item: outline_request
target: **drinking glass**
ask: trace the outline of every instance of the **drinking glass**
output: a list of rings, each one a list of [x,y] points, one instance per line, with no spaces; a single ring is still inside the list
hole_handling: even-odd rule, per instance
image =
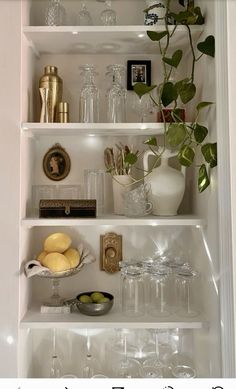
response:
[[[79,106],[79,121],[83,123],[95,123],[99,122],[99,92],[97,86],[95,85],[94,78],[96,74],[94,65],[85,65],[79,67],[82,71],[81,75],[82,75],[84,79],[83,82],[83,86],[80,93]]]
[[[176,294],[178,299],[178,303],[180,307],[178,311],[179,315],[187,317],[196,317],[199,313],[195,306],[195,298],[193,289],[193,285],[195,281],[198,277],[199,273],[191,268],[188,264],[186,264],[179,268],[176,272]]]
[[[173,335],[174,339],[175,337],[176,344],[176,348],[175,352],[171,354],[169,358],[168,357],[167,362],[172,374],[175,378],[192,378],[196,376],[196,370],[195,372],[193,361],[191,357],[183,351],[184,331],[180,329],[176,329]]]
[[[143,368],[143,377],[146,378],[163,378],[164,368],[166,367],[160,358],[159,345],[158,334],[158,330],[153,330],[153,333],[155,341],[154,345],[155,349],[154,355],[149,357],[144,360],[142,364]]]
[[[60,359],[58,355],[57,356],[56,345],[56,328],[53,328],[52,333],[52,354],[51,361],[49,367],[49,377],[52,378],[60,378],[62,374],[62,364]]]
[[[54,185],[33,185],[32,188],[32,201],[31,210],[32,216],[38,217],[39,215],[39,203],[41,199],[55,199],[56,195],[56,186]]]
[[[114,372],[116,377],[121,378],[138,378],[142,377],[142,368],[141,364],[137,360],[133,358],[129,358],[127,352],[127,335],[126,333],[122,333],[123,337],[123,346],[124,346],[122,359],[118,360],[114,366],[113,369]]]
[[[82,374],[83,378],[92,378],[98,369],[98,364],[96,359],[92,356],[91,349],[91,340],[90,335],[88,330],[87,329],[86,344],[86,358],[85,363],[82,368]]]
[[[157,266],[154,265],[153,267],[149,269],[149,292],[148,311],[152,316],[165,317],[171,315],[170,308],[168,298],[168,279],[170,271],[167,267],[159,265]]]
[[[102,11],[100,16],[102,24],[103,25],[116,25],[116,13],[112,8],[111,1],[105,1],[106,9]]]
[[[93,23],[91,15],[87,8],[86,3],[84,2],[82,2],[81,10],[78,12],[77,16],[76,21],[79,26],[88,26],[93,25]]]
[[[106,174],[104,170],[94,169],[85,169],[84,172],[85,195],[86,200],[87,199],[95,199],[96,201],[97,212],[97,216],[101,216],[104,212],[105,195],[104,191],[105,183],[105,174]]]
[[[65,9],[61,3],[61,0],[50,0],[48,7],[46,8],[45,15],[45,25],[50,26],[58,26],[65,25],[66,23],[66,13]]]
[[[145,299],[144,282],[143,271],[140,266],[132,265],[126,265],[121,270],[121,301],[122,311],[125,315],[135,317],[144,315],[145,311]]]
[[[81,186],[79,185],[59,185],[57,188],[57,196],[55,196],[59,199],[77,199],[81,198]]]
[[[107,121],[114,123],[126,122],[126,97],[127,93],[126,89],[122,86],[122,78],[126,68],[122,65],[116,64],[107,66],[107,71],[106,75],[111,76],[112,80],[112,84],[110,88],[106,91],[107,107]]]
[[[152,209],[152,203],[148,202],[147,201],[147,194],[150,189],[150,184],[142,184],[137,188],[123,193],[124,199],[124,212],[125,216],[130,217],[142,217],[151,213]]]
[[[179,366],[177,365],[172,369],[172,373],[175,378],[195,378],[196,376],[196,372],[193,368],[189,366],[185,366],[183,365]]]
[[[132,94],[131,107],[134,112],[135,112],[138,117],[137,121],[141,123],[147,122],[151,115],[154,113],[155,109],[154,105],[148,93],[140,97],[136,94]]]

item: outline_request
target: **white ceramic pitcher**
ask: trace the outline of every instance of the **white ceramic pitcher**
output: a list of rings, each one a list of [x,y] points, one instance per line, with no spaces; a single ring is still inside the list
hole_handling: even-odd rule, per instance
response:
[[[173,168],[168,165],[168,159],[172,157],[177,155],[177,152],[172,152],[169,150],[165,150],[161,157],[161,164],[157,167],[152,170],[152,172],[145,177],[145,182],[149,182],[151,186],[151,189],[148,194],[148,201],[153,204],[153,208],[152,212],[154,215],[165,216],[173,216],[177,215],[178,209],[183,197],[185,189],[185,174],[186,168],[182,167],[181,171]],[[150,155],[155,155],[151,150],[147,150],[144,155],[143,162],[144,170],[146,173],[149,169],[148,164],[148,159]]]

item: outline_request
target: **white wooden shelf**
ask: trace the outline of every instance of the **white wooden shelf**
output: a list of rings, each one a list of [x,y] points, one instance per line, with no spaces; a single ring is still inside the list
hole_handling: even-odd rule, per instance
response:
[[[59,26],[55,27],[41,26],[24,26],[23,31],[30,44],[37,54],[98,54],[118,53],[129,54],[159,54],[158,43],[150,40],[146,33],[146,30],[163,31],[163,26],[148,26],[142,25],[140,26]],[[186,45],[188,38],[187,30],[185,26],[178,26],[171,40],[171,46],[180,48]],[[203,30],[204,26],[199,26],[195,25],[191,27],[193,39],[198,39]],[[175,26],[169,26],[170,33]]]
[[[193,215],[181,215],[173,217],[169,217],[147,216],[140,218],[128,218],[124,216],[109,215],[104,217],[92,218],[69,218],[65,219],[61,218],[25,218],[21,220],[21,225],[26,228],[30,228],[40,226],[101,226],[105,225],[122,226],[193,226],[197,227],[204,226],[205,224],[204,220],[197,217]]]
[[[28,122],[26,123],[22,123],[21,128],[23,134],[30,136],[43,136],[47,135],[52,136],[52,135],[63,136],[87,135],[90,136],[126,136],[134,135],[136,136],[140,135],[144,136],[149,135],[159,135],[164,133],[164,127],[163,123],[64,123],[42,123]]]
[[[204,318],[200,316],[193,318],[181,318],[175,315],[172,315],[167,318],[159,318],[148,315],[138,317],[126,317],[113,307],[111,311],[106,315],[93,317],[74,312],[69,314],[40,314],[40,306],[28,311],[20,323],[20,327],[23,328],[65,328],[133,328],[131,329],[140,328],[174,328],[197,329],[205,328],[208,326],[208,322]]]

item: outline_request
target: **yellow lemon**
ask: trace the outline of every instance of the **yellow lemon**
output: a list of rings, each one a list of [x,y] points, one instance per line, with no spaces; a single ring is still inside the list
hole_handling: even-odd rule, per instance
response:
[[[49,253],[54,252],[62,253],[67,250],[70,246],[72,241],[68,234],[62,233],[55,233],[50,235],[49,235],[44,242],[44,250]]]
[[[46,255],[43,262],[44,262],[44,266],[48,267],[51,271],[56,272],[65,271],[70,269],[71,268],[69,260],[62,254],[57,252],[53,252]]]
[[[64,252],[63,255],[65,255],[68,260],[69,260],[71,268],[74,268],[78,266],[80,262],[80,255],[79,251],[73,248],[70,248]]]
[[[45,257],[48,253],[46,251],[42,251],[38,256],[37,259],[41,264],[42,265],[44,266],[44,259]]]

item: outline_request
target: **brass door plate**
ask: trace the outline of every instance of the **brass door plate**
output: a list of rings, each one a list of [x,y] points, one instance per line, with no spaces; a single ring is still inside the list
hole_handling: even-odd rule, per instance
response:
[[[114,273],[119,271],[119,263],[122,259],[122,235],[118,235],[114,233],[108,233],[100,236],[100,252],[101,270],[103,270],[109,273]]]

